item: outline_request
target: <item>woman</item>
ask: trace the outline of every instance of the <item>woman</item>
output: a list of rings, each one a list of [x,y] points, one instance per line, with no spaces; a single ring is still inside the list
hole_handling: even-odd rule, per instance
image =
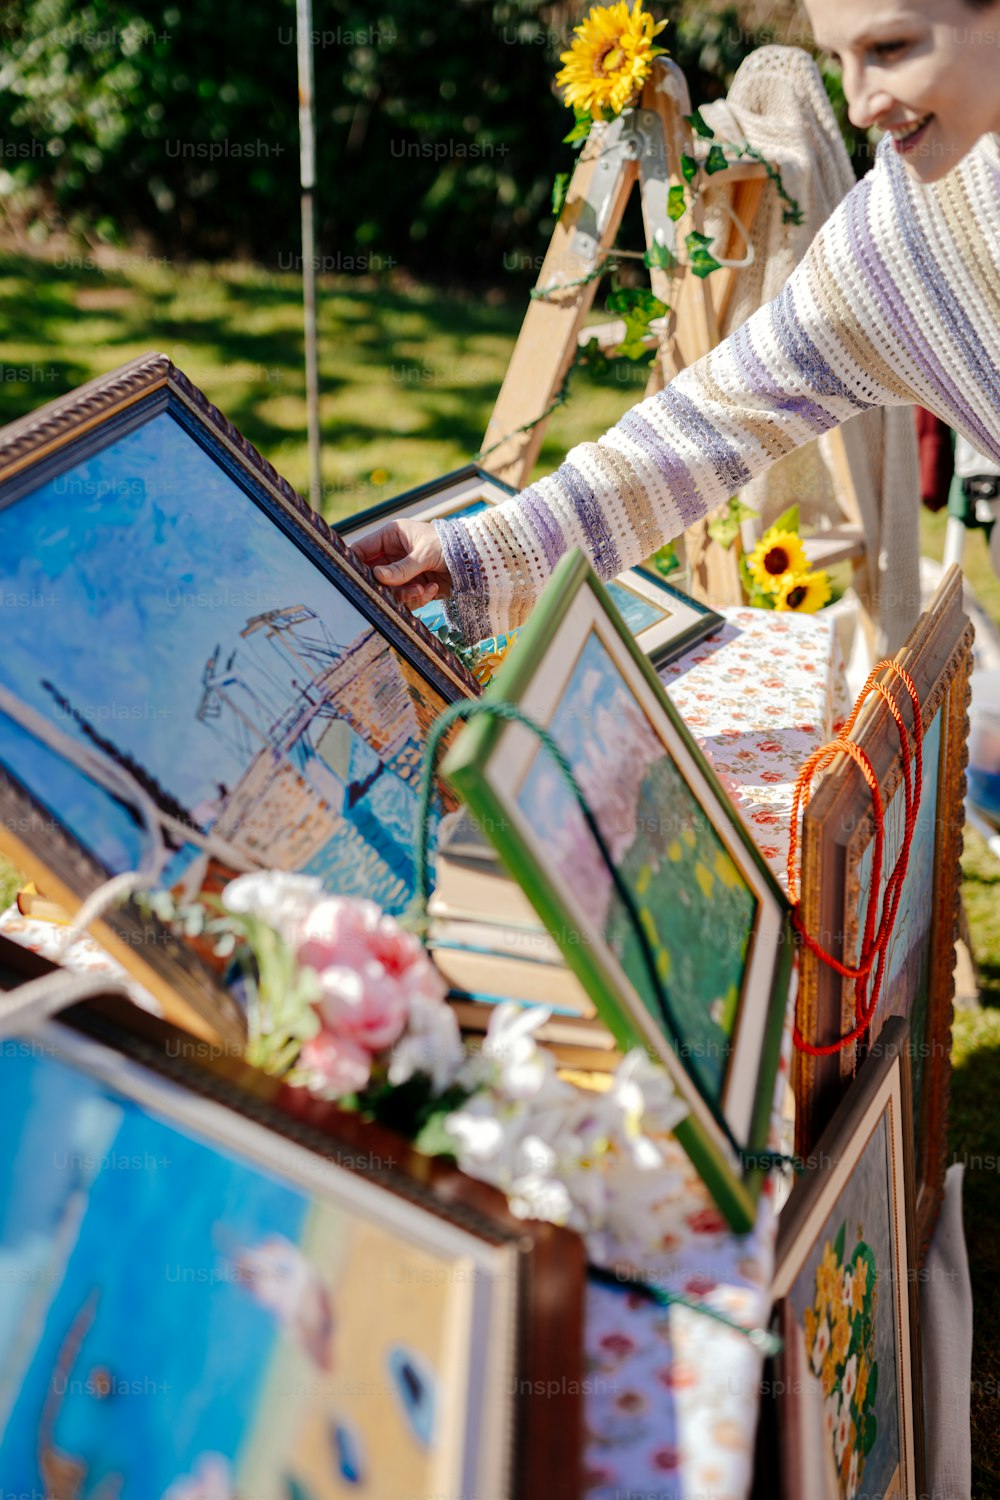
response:
[[[362,556],[410,608],[444,597],[453,621],[470,642],[523,623],[560,554],[576,544],[584,548],[604,580],[644,558],[736,491],[776,458],[872,406],[917,403],[938,414],[983,452],[1000,459],[1000,0],[805,0],[817,42],[839,59],[852,122],[885,131],[875,166],[832,215],[777,298],[659,394],[634,406],[599,442],[578,445],[557,472],[483,514],[464,521],[392,522],[357,545]]]

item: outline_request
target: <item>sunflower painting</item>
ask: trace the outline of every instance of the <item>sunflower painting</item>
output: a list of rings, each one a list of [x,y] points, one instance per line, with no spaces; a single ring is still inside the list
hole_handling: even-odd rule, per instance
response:
[[[636,0],[631,10],[624,0],[616,4],[594,7],[574,30],[574,39],[568,51],[559,56],[564,66],[556,76],[556,84],[564,90],[564,102],[581,114],[597,119],[609,118],[621,113],[634,99],[649,75],[653,59],[666,50],[655,45],[655,38],[668,23],[654,21],[652,16],[642,10],[642,0]]]

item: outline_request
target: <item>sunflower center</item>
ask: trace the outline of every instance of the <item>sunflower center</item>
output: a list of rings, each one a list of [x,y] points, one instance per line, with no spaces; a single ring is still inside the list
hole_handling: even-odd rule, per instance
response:
[[[786,602],[790,608],[795,609],[801,606],[807,596],[807,590],[805,586],[797,585],[790,590],[786,596]]]
[[[625,61],[625,55],[619,41],[615,40],[607,42],[594,58],[594,75],[601,77],[605,77],[621,69]]]
[[[763,563],[764,567],[769,574],[780,575],[790,570],[790,558],[787,549],[779,544],[770,548],[764,556]]]

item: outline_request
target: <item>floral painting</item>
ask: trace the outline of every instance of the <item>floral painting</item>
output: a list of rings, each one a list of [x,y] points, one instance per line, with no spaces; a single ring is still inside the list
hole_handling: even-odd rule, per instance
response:
[[[316,874],[332,893],[372,897],[391,913],[404,909],[413,893],[415,824],[424,737],[444,700],[324,573],[167,410],[0,510],[0,569],[5,590],[20,606],[5,611],[0,683],[79,747],[128,772],[163,811],[203,833],[213,832],[253,863]],[[137,868],[144,845],[135,813],[0,712],[0,760],[112,873]],[[180,839],[171,849],[164,884],[197,884],[205,874],[197,849]]]
[[[566,756],[602,832],[612,858],[630,888],[693,1064],[714,1096],[721,1095],[757,912],[757,900],[721,837],[681,773],[598,634],[591,629],[548,726]],[[595,842],[558,768],[541,749],[518,791],[518,806],[554,855],[555,864],[605,938],[652,1014],[661,1012],[636,935]]]
[[[900,1464],[901,1441],[897,1402],[897,1340],[895,1242],[888,1114],[884,1112],[789,1294],[796,1317],[803,1327],[807,1357],[823,1391],[825,1433],[832,1450],[843,1500],[894,1493],[893,1481]]]

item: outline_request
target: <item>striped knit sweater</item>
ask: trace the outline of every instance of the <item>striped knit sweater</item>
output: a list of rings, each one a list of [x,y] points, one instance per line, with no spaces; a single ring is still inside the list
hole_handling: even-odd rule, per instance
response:
[[[522,624],[559,557],[574,544],[584,548],[603,580],[635,564],[721,503],[778,457],[874,405],[917,403],[940,415],[982,451],[1000,459],[1000,137],[988,134],[946,178],[928,187],[912,181],[887,139],[881,145],[874,169],[851,191],[825,225],[780,294],[705,357],[678,375],[664,391],[634,406],[602,439],[572,448],[560,469],[500,505],[467,520],[436,522],[454,589],[449,613],[468,641]]]

